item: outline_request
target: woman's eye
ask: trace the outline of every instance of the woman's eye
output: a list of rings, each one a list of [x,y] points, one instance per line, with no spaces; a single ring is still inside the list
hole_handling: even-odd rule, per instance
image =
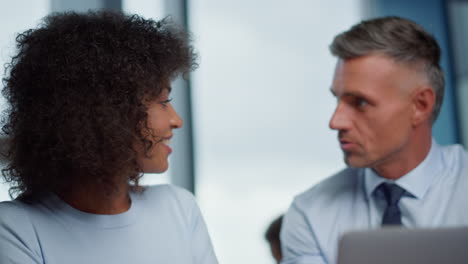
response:
[[[172,101],[172,98],[165,100],[160,103],[164,106],[168,106],[166,105]]]

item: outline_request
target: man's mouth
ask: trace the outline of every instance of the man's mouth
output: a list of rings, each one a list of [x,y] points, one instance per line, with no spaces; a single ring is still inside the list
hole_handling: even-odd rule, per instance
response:
[[[356,147],[356,143],[353,142],[353,141],[345,139],[339,139],[341,149],[344,151],[349,151]]]

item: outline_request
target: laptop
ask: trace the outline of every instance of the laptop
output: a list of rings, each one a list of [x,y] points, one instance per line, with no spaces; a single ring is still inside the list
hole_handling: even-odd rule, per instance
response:
[[[385,228],[375,230],[345,233],[340,240],[338,250],[338,264],[417,264],[421,263],[428,264],[468,264],[468,227],[461,227],[457,228],[425,229]]]

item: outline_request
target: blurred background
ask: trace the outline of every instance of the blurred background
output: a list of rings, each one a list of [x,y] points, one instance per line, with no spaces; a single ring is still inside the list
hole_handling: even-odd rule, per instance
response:
[[[200,55],[200,68],[193,73],[188,81],[175,79],[173,94],[175,106],[185,121],[185,127],[176,133],[170,171],[163,174],[145,175],[143,184],[173,183],[192,191],[196,196],[208,226],[220,263],[230,264],[247,263],[274,263],[263,235],[268,225],[275,218],[286,211],[294,196],[344,167],[336,136],[327,126],[336,101],[329,92],[335,61],[328,51],[328,46],[335,35],[363,19],[387,15],[398,15],[412,19],[434,34],[443,50],[442,65],[445,71],[447,83],[445,99],[441,114],[434,127],[435,139],[442,144],[468,144],[468,105],[463,102],[463,98],[468,98],[468,15],[468,0],[409,0],[292,0],[288,1],[268,0],[81,0],[17,0],[0,2],[0,61],[2,65],[9,62],[15,51],[14,39],[19,32],[36,27],[42,18],[51,12],[72,11],[84,12],[90,9],[109,9],[138,14],[147,18],[160,19],[168,15],[192,32],[194,44]],[[9,199],[7,183],[0,183],[0,201]],[[1,96],[0,111],[8,107]],[[1,136],[1,147],[5,147],[7,137]]]

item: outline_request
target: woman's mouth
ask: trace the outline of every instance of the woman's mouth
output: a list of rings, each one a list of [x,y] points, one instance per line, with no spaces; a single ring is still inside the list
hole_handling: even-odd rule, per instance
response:
[[[169,154],[172,153],[172,148],[169,146],[170,142],[170,138],[166,139],[163,139],[162,142],[163,145],[167,150]]]

